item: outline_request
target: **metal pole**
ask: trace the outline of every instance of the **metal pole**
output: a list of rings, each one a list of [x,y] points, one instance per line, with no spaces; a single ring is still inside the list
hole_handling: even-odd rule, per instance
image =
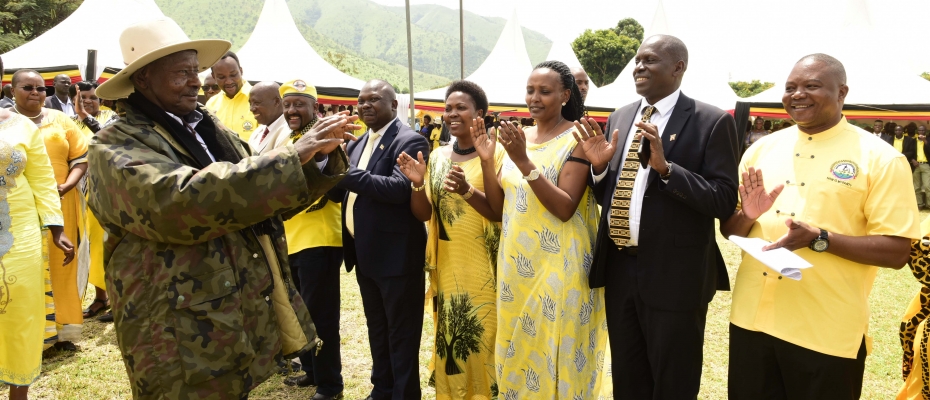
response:
[[[97,50],[89,49],[87,51],[87,62],[84,74],[83,80],[88,81],[96,81],[97,77],[96,74],[97,54]]]
[[[463,0],[459,0],[460,10],[460,79],[464,80],[465,63],[464,58],[465,53],[464,50],[464,17]]]
[[[406,0],[406,11],[407,33],[408,58],[409,88],[410,103],[409,108],[409,127],[415,127],[415,115],[414,92],[413,67],[412,58],[411,20],[410,11],[410,0]]]

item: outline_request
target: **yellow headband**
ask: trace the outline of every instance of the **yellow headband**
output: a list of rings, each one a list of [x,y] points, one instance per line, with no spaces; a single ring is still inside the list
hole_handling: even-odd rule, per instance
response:
[[[309,97],[315,100],[317,99],[317,91],[315,87],[307,83],[303,80],[297,79],[286,82],[281,86],[279,91],[282,98],[288,95],[299,95]]]

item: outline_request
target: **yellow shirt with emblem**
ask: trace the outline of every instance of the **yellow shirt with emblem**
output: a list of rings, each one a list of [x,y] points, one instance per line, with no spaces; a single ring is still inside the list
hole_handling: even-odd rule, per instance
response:
[[[924,163],[928,162],[927,159],[926,155],[924,152],[924,141],[917,139],[917,161],[920,163]]]
[[[284,222],[285,234],[288,244],[288,250],[289,256],[305,249],[317,247],[342,247],[342,235],[341,204],[332,201],[324,196],[305,211]]]
[[[786,184],[773,206],[753,224],[749,236],[774,242],[787,233],[786,219],[791,218],[834,233],[853,236],[880,235],[919,238],[919,215],[913,197],[911,170],[902,153],[880,144],[880,139],[861,129],[851,125],[843,118],[836,126],[815,135],[804,134],[795,126],[773,133],[759,140],[745,152],[739,169],[744,174],[750,166],[763,171],[766,191],[771,191],[777,184]],[[868,298],[878,267],[856,263],[825,252],[820,254],[804,247],[794,252],[814,265],[802,272],[802,280],[787,279],[744,252],[736,278],[730,320],[734,324],[745,329],[762,332],[802,347],[828,355],[854,359],[867,332],[869,317]]]
[[[250,110],[249,97],[251,86],[247,81],[243,80],[243,85],[239,92],[231,99],[222,91],[207,101],[205,107],[214,112],[215,114],[225,126],[238,134],[242,140],[248,142],[251,135],[258,124]]]
[[[893,142],[893,146],[900,154],[903,150],[903,145],[904,137],[903,135],[901,139],[894,138]]]

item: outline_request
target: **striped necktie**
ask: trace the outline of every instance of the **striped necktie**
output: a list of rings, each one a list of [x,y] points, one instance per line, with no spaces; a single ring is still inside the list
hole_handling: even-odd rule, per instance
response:
[[[609,230],[609,236],[614,242],[617,247],[621,249],[627,245],[631,238],[629,219],[629,213],[635,180],[640,165],[638,152],[643,138],[638,139],[634,138],[630,145],[622,166],[610,207]],[[648,123],[655,109],[652,105],[643,109],[642,123]],[[635,134],[642,134],[642,129],[637,128]]]

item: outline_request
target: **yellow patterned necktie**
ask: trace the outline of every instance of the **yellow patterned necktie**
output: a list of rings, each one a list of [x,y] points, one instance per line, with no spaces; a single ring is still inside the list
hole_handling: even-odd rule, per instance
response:
[[[374,144],[381,135],[373,131],[369,136],[358,163],[357,168],[362,170],[366,170],[374,150]],[[354,236],[354,204],[357,198],[357,193],[349,191],[347,198],[345,221],[346,227],[353,238]]]
[[[631,238],[629,219],[629,214],[635,179],[640,165],[638,152],[643,138],[638,139],[634,137],[624,160],[611,202],[609,224],[609,236],[620,250],[626,246]],[[643,110],[642,123],[648,123],[656,107],[648,106]],[[642,129],[637,128],[635,135],[642,134]]]

